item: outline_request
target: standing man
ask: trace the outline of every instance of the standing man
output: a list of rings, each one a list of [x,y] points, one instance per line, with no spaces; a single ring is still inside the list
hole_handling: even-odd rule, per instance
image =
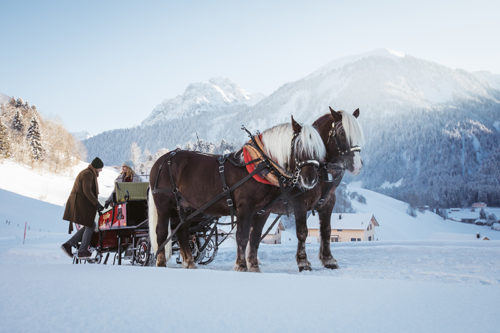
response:
[[[103,207],[98,200],[98,185],[97,178],[104,165],[101,159],[96,157],[87,168],[79,173],[75,181],[70,195],[66,204],[63,220],[69,221],[69,234],[73,229],[73,222],[79,224],[84,227],[74,233],[76,234],[61,246],[61,247],[68,256],[73,257],[72,247],[77,247],[79,241],[81,243],[78,253],[78,258],[89,258],[91,254],[89,247],[95,227],[95,219],[96,211],[101,211]]]

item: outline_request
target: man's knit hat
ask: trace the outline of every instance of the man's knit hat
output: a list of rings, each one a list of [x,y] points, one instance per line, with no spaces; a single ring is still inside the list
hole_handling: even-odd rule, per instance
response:
[[[102,160],[98,157],[96,157],[91,163],[92,166],[96,169],[102,169],[104,165]]]

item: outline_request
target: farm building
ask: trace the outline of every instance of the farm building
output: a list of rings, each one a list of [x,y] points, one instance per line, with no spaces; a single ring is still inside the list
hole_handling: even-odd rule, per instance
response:
[[[332,214],[331,221],[331,234],[330,238],[331,242],[371,241],[375,240],[375,227],[380,226],[373,214],[352,214],[342,213],[340,214]],[[311,241],[315,240],[320,241],[319,220],[318,216],[310,216],[307,222],[308,224],[308,240]]]
[[[262,243],[269,244],[281,244],[281,241],[282,233],[285,229],[283,224],[280,219],[271,229],[267,235],[266,235],[262,241]],[[269,218],[263,228],[262,234],[263,234],[271,227],[272,223],[274,220],[274,218]]]

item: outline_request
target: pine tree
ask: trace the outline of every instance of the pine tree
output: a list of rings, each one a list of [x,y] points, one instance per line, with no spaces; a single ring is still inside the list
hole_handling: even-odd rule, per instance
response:
[[[31,154],[32,159],[38,161],[43,159],[44,155],[44,151],[43,147],[41,143],[41,136],[39,124],[37,118],[33,117],[29,126],[26,138],[27,138],[29,144],[32,149],[32,156]]]
[[[7,128],[0,119],[0,158],[8,158],[12,155],[10,140],[8,134],[8,130]]]
[[[18,109],[12,121],[12,126],[10,127],[20,134],[23,132],[24,128],[22,116],[21,112]]]

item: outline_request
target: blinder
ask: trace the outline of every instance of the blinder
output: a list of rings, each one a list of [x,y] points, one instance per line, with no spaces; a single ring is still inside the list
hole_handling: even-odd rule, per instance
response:
[[[343,156],[346,154],[355,152],[359,152],[361,151],[361,147],[357,145],[355,146],[350,147],[344,150],[341,150],[340,146],[340,142],[339,142],[337,133],[340,129],[344,128],[341,121],[337,123],[333,122],[332,123],[332,127],[328,134],[327,145],[329,142],[330,138],[334,138],[335,142],[339,155]]]

